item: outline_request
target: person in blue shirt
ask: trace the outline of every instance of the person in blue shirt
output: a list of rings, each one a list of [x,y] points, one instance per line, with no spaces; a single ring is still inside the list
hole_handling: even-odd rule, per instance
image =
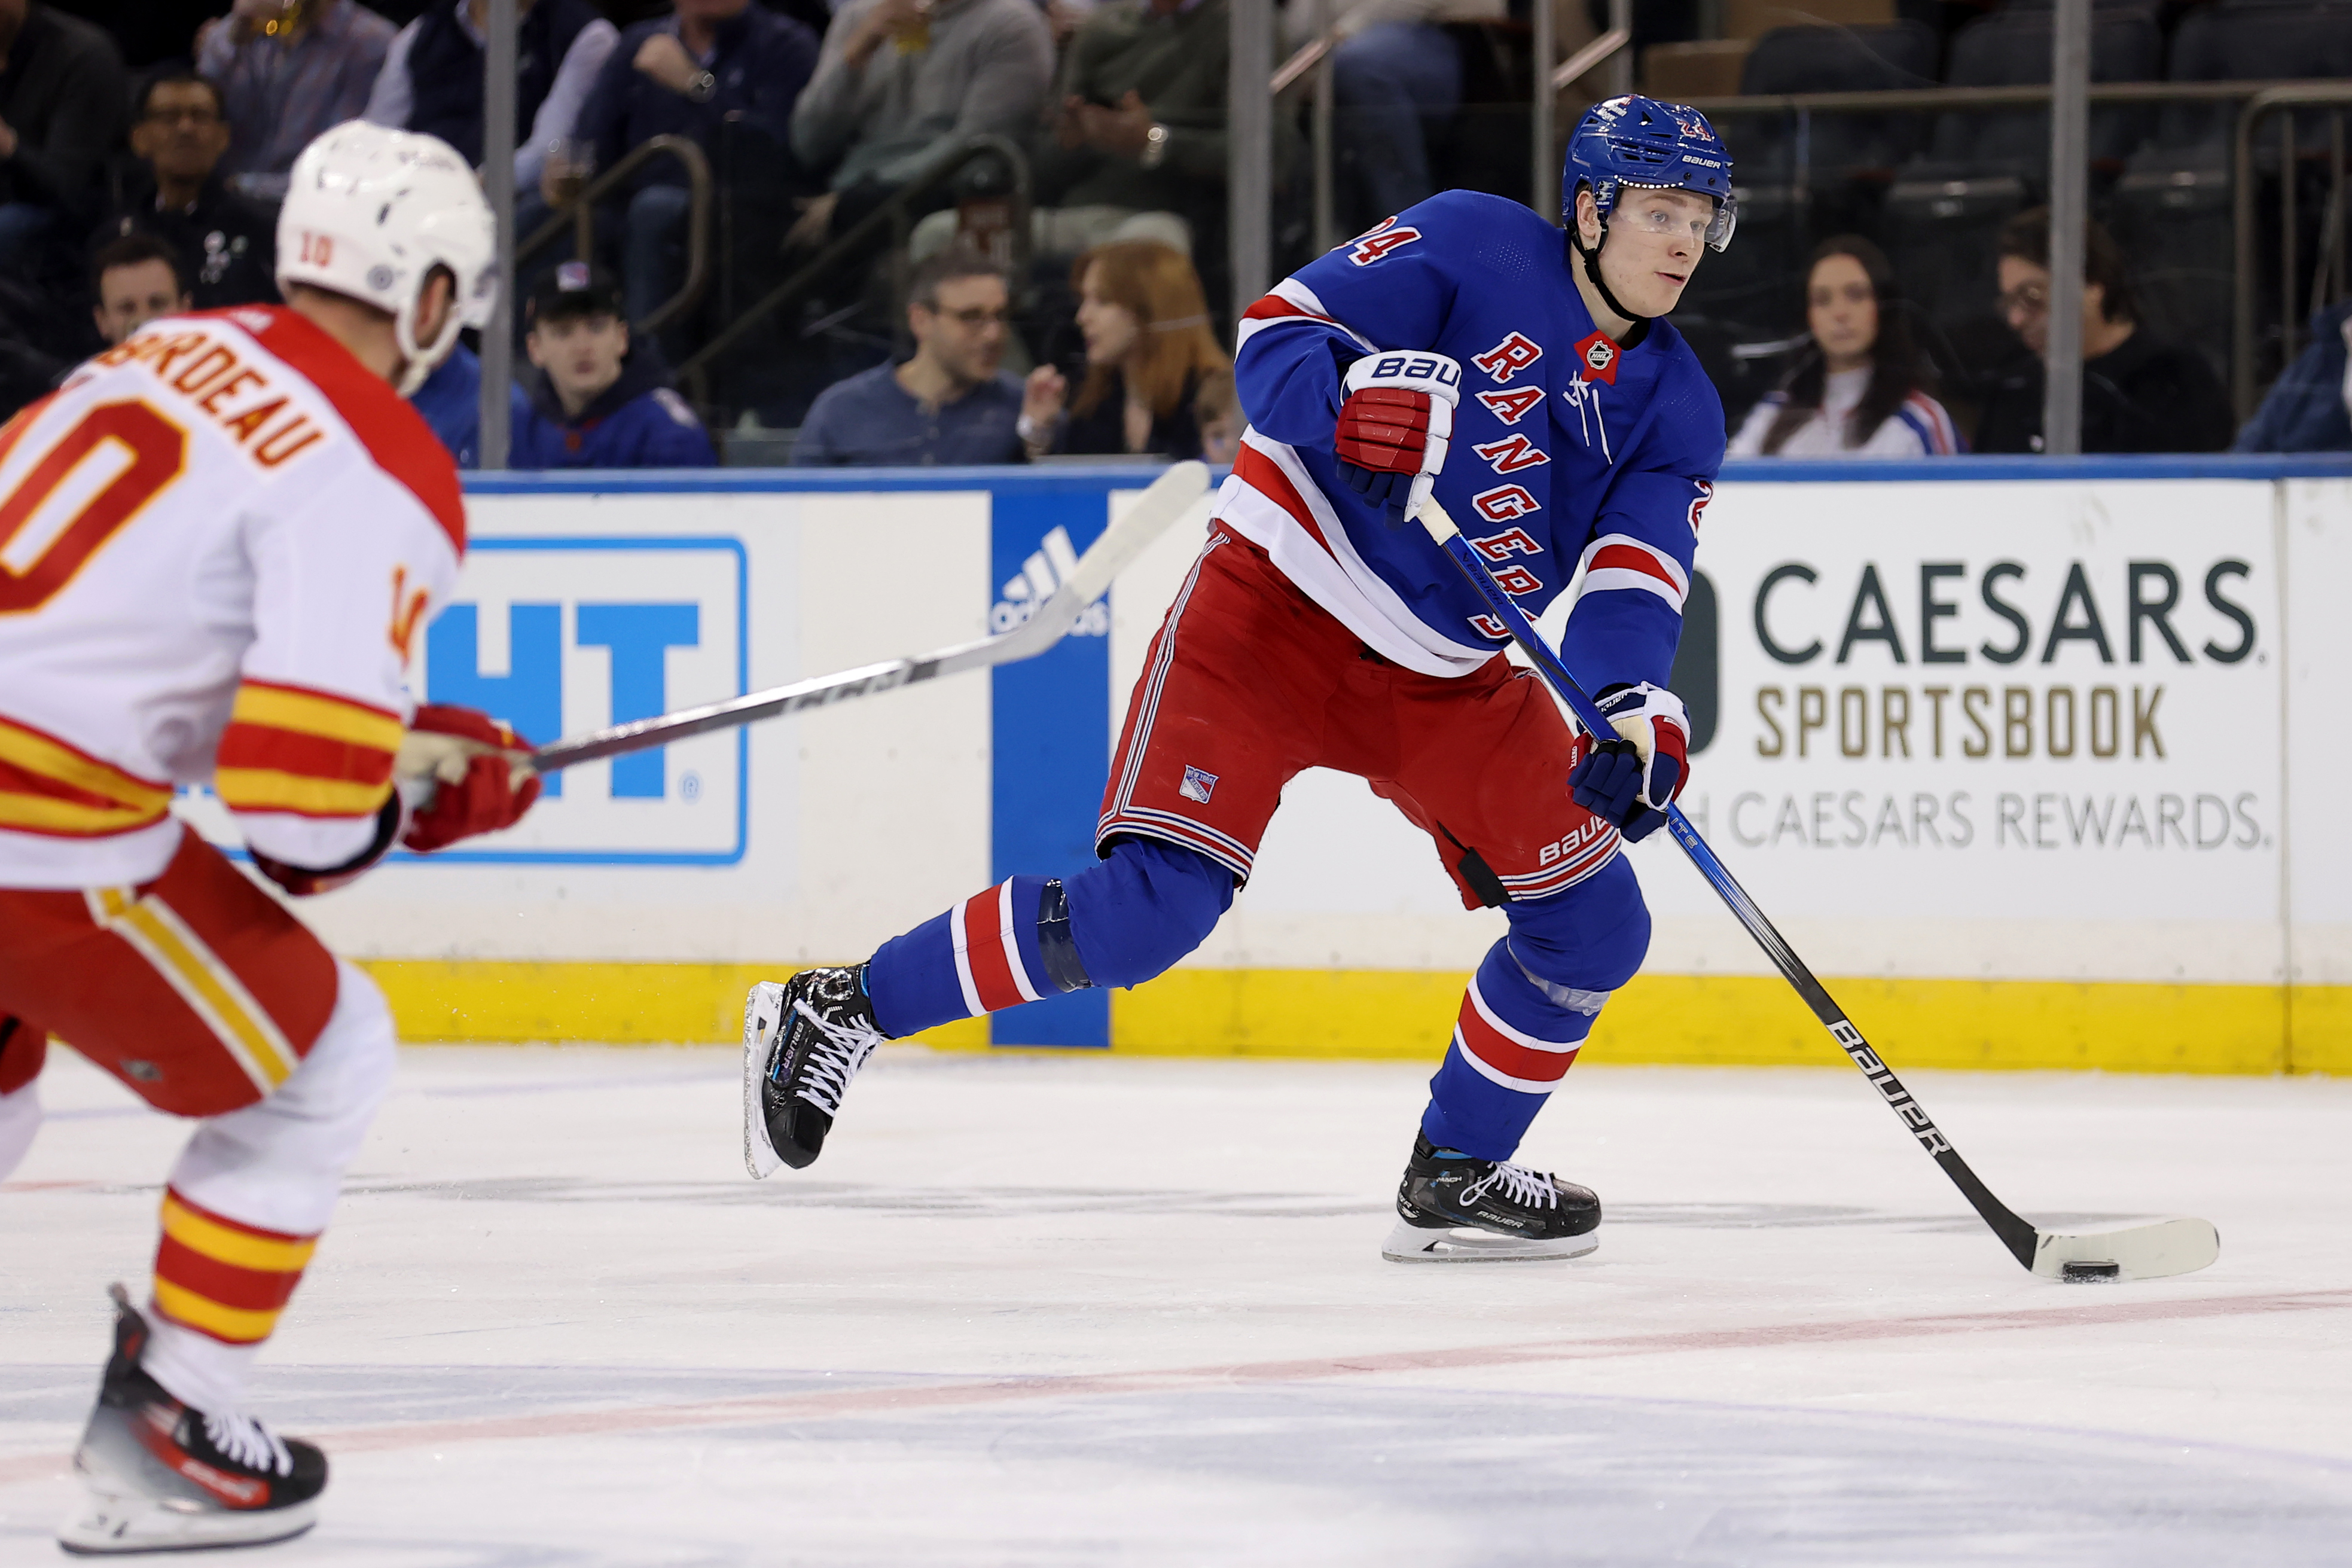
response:
[[[1565,233],[1538,213],[1493,195],[1445,192],[1308,264],[1245,311],[1234,373],[1248,423],[1201,553],[1148,654],[1109,773],[1092,867],[1065,879],[1015,876],[881,946],[866,963],[755,985],[746,1006],[745,1153],[754,1175],[817,1158],[849,1080],[878,1041],[1076,988],[1139,984],[1198,946],[1231,903],[1286,782],[1310,766],[1356,773],[1425,832],[1467,907],[1500,906],[1509,924],[1470,981],[1402,1184],[1384,1256],[1399,1262],[1577,1257],[1598,1245],[1595,1194],[1510,1158],[1606,1003],[1644,958],[1651,923],[1621,844],[1654,832],[1685,780],[1688,721],[1668,682],[1700,523],[1726,445],[1722,406],[1693,353],[1665,321],[1706,250],[1728,244],[1735,220],[1728,154],[1704,116],[1682,105],[1628,96],[1596,105],[1572,136],[1560,191]],[[1559,652],[1611,719],[1611,734],[1572,732],[1542,682],[1502,658],[1507,634],[1412,516],[1433,493],[1532,618],[1582,573]]]
[[[908,321],[918,350],[904,363],[878,365],[833,384],[819,395],[804,419],[791,457],[794,466],[916,466],[997,464],[1022,461],[1024,452],[1018,428],[1024,395],[1022,384],[1002,371],[1008,334],[1009,289],[1002,269],[966,250],[953,249],[923,262],[910,281]]]
[[[820,42],[807,26],[752,0],[678,0],[670,13],[627,27],[604,63],[573,125],[572,138],[585,146],[595,171],[610,170],[633,150],[659,134],[682,135],[716,158],[721,124],[732,119],[788,147],[793,109],[817,62]],[[679,288],[687,272],[687,228],[691,206],[687,172],[675,158],[655,157],[629,180],[624,218],[628,320],[644,321]]]
[[[632,352],[619,289],[608,274],[576,260],[562,262],[535,289],[528,307],[525,350],[540,372],[513,423],[509,466],[517,468],[705,468],[716,464],[714,450],[695,412],[670,386],[656,354]]]

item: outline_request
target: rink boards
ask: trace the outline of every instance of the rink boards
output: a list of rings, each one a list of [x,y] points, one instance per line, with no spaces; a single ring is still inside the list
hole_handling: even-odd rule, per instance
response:
[[[2040,463],[1986,460],[1930,465],[1733,464],[1706,513],[1677,687],[1691,700],[1700,744],[1685,809],[1893,1060],[1927,1064],[2256,1072],[2352,1069],[2352,832],[2339,805],[2352,757],[2343,680],[2352,670],[2352,463],[2220,459]],[[412,1038],[628,1040],[726,1038],[746,982],[799,963],[850,958],[1004,874],[1080,869],[1128,689],[1200,542],[1198,521],[1167,537],[1054,652],[1035,661],[574,770],[518,830],[426,860],[408,858],[304,911],[384,983]],[[422,640],[422,690],[490,709],[534,737],[583,731],[1007,628],[1046,592],[1148,469],[992,470],[477,479],[467,498],[474,544],[458,590]],[[1317,773],[1294,783],[1234,913],[1179,970],[1135,992],[1057,998],[993,1020],[993,1044],[1204,1053],[1435,1057],[1498,913],[1462,910],[1430,845],[1355,780]],[[1827,1042],[1664,836],[1633,853],[1657,925],[1648,970],[1602,1015],[1595,1058],[1634,1061],[1827,1061]],[[990,1044],[986,1025],[942,1030],[940,1044]]]

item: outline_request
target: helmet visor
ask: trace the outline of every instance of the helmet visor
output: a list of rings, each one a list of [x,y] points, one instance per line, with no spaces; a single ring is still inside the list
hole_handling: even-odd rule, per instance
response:
[[[1651,185],[1624,182],[1609,216],[1611,222],[1655,235],[1684,234],[1696,238],[1718,253],[1727,247],[1737,225],[1737,198],[1727,194],[1721,196],[1679,185]],[[1664,201],[1642,201],[1643,193],[1664,192],[1706,196],[1713,205],[1704,221],[1687,205],[1678,207]]]

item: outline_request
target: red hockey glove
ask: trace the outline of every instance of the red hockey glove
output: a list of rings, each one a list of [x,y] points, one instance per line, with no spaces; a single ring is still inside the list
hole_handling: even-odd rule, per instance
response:
[[[520,819],[540,795],[542,782],[526,768],[531,747],[509,727],[471,709],[429,703],[417,710],[397,768],[404,778],[429,777],[434,786],[430,800],[415,810],[402,841],[408,848],[422,853],[440,849],[467,837],[510,827]]]
[[[1578,805],[1619,827],[1627,842],[1639,842],[1664,822],[1665,810],[1687,782],[1688,721],[1684,703],[1673,692],[1646,682],[1638,685],[1616,684],[1601,690],[1595,700],[1617,735],[1592,742],[1570,773],[1570,795]]]
[[[1384,510],[1392,527],[1410,520],[1427,498],[1446,458],[1462,373],[1458,362],[1440,353],[1414,352],[1374,353],[1350,363],[1343,380],[1343,400],[1335,434],[1339,476],[1371,505]]]

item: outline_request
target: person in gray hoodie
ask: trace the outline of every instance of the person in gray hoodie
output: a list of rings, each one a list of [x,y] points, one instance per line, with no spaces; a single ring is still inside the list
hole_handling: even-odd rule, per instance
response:
[[[1055,57],[1046,21],[1033,0],[847,0],[827,28],[818,66],[793,110],[792,132],[793,154],[808,171],[825,174],[828,191],[808,203],[787,244],[815,246],[912,178],[949,146],[964,137],[992,132],[1020,139],[1034,124],[1051,79]]]

